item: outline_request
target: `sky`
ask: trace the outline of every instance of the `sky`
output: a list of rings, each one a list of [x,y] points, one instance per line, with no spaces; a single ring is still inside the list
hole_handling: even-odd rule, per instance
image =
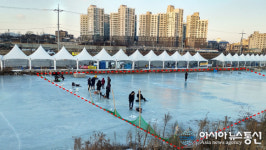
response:
[[[215,40],[218,38],[228,41],[231,43],[239,42],[241,38],[241,32],[247,33],[242,37],[247,38],[255,31],[259,31],[261,33],[266,33],[266,0],[225,0],[221,1],[217,0],[0,0],[0,33],[10,32],[25,34],[27,31],[31,31],[37,34],[47,33],[54,34],[55,30],[57,30],[57,12],[53,11],[55,9],[59,6],[63,10],[60,14],[60,29],[65,30],[77,37],[80,35],[80,13],[86,14],[87,8],[91,5],[96,5],[100,8],[104,8],[105,13],[108,14],[112,12],[118,12],[119,5],[126,5],[131,8],[135,8],[136,15],[145,14],[148,10],[154,14],[161,13],[165,13],[168,5],[172,5],[176,8],[180,8],[184,10],[184,19],[185,23],[188,15],[191,15],[195,12],[199,12],[201,19],[207,19],[209,22],[207,40]],[[18,8],[32,8],[30,9],[16,9]],[[16,8],[5,8],[7,7],[18,7]],[[33,8],[37,8],[39,10],[31,9]]]

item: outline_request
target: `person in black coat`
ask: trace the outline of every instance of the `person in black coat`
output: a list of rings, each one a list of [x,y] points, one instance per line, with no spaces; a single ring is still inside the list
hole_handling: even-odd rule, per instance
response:
[[[101,87],[102,85],[100,80],[98,80],[96,87],[97,85],[97,92],[100,93]]]
[[[88,80],[88,90],[90,90],[91,85],[92,87],[92,82],[90,77]]]
[[[92,90],[93,88],[95,91],[95,83],[97,79],[98,79],[96,75],[94,75],[96,76],[92,78],[91,81],[92,85],[91,83]]]
[[[129,108],[132,109],[133,107],[135,95],[134,91],[132,91],[129,95]]]
[[[146,100],[141,93],[141,91],[139,91],[139,93],[137,95],[137,101],[136,99],[137,103],[139,101],[139,97],[140,95],[140,100],[142,100],[142,98],[145,102]]]
[[[185,81],[187,81],[188,73],[186,71],[185,76]]]
[[[109,99],[109,92],[110,94],[111,85],[109,84],[107,84],[106,89],[106,98]]]

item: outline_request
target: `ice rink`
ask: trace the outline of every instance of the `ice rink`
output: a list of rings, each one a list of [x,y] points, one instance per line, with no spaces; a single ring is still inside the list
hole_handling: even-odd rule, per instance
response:
[[[113,91],[117,110],[122,117],[129,120],[134,120],[139,114],[133,110],[129,110],[128,101],[128,96],[132,90],[136,92],[140,89],[143,95],[148,101],[141,103],[143,108],[142,117],[148,122],[152,124],[157,123],[159,128],[163,129],[163,117],[168,112],[172,115],[172,119],[169,124],[168,128],[170,128],[170,124],[176,121],[185,128],[191,127],[192,129],[197,130],[197,121],[204,119],[207,114],[209,120],[215,121],[224,119],[224,116],[229,116],[232,121],[236,120],[241,116],[240,112],[246,111],[253,114],[265,109],[266,103],[265,98],[266,78],[250,72],[231,72],[198,72],[189,73],[187,82],[184,81],[184,73],[159,73],[137,74],[102,74],[98,75],[99,79],[105,78],[107,84],[107,76],[111,77],[111,87]],[[0,148],[7,149],[35,150],[58,149],[73,149],[74,137],[81,137],[85,140],[94,133],[92,131],[103,131],[111,140],[122,143],[126,143],[126,135],[129,130],[135,132],[136,128],[85,102],[37,76],[21,75],[23,76],[0,76]],[[77,93],[77,94],[90,100],[90,95],[87,88],[87,78],[95,75],[87,75],[86,78],[75,78],[71,75],[65,75],[65,81],[58,83],[62,86]],[[92,98],[96,104],[108,109],[114,109],[112,92],[109,100],[101,98],[92,92]],[[78,89],[74,90],[71,85],[72,81],[81,85]],[[134,102],[134,107],[138,106],[138,103]],[[46,77],[50,80],[50,75]],[[116,135],[114,139],[114,131]]]

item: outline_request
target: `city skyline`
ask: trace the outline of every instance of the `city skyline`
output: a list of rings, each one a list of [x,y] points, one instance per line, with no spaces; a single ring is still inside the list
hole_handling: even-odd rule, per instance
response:
[[[104,0],[76,0],[75,2],[68,0],[60,1],[62,0],[48,0],[45,2],[42,1],[38,2],[31,0],[20,1],[16,0],[3,0],[0,3],[0,33],[8,32],[8,28],[12,32],[18,33],[19,32],[23,34],[28,31],[32,31],[35,33],[47,33],[54,34],[55,30],[57,30],[57,12],[53,11],[53,9],[57,9],[58,4],[60,5],[60,9],[65,10],[60,15],[60,29],[65,30],[76,37],[80,36],[80,13],[86,14],[87,8],[91,5],[95,5],[100,8],[104,8],[105,14],[108,14],[116,12],[120,5],[126,5],[131,8],[135,8],[138,21],[139,21],[139,15],[144,14],[148,11],[152,12],[152,14],[165,13],[168,5],[172,5],[176,8],[180,8],[184,10],[183,18],[185,23],[187,16],[199,11],[201,19],[205,19],[209,20],[209,24],[207,40],[215,40],[218,38],[231,42],[229,43],[239,42],[241,38],[241,31],[245,32],[244,38],[248,38],[254,31],[258,31],[261,33],[266,33],[266,21],[265,19],[266,13],[263,9],[266,4],[266,1],[260,0],[255,1],[241,0],[235,0],[231,1],[227,0],[223,1],[218,1],[204,0],[199,2],[195,0],[189,0],[185,1],[179,0],[174,1],[166,0],[163,2],[156,0],[152,1],[148,0],[144,1],[137,0],[133,1],[125,0],[110,1]],[[9,8],[5,8],[1,6],[25,8],[38,8],[38,10],[33,9],[28,10],[24,9]],[[45,10],[39,10],[40,9],[47,9]]]

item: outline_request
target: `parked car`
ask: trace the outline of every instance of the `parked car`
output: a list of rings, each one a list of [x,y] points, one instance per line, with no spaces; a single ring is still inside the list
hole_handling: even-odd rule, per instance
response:
[[[48,49],[45,51],[50,55],[54,55],[56,53],[52,50]]]

